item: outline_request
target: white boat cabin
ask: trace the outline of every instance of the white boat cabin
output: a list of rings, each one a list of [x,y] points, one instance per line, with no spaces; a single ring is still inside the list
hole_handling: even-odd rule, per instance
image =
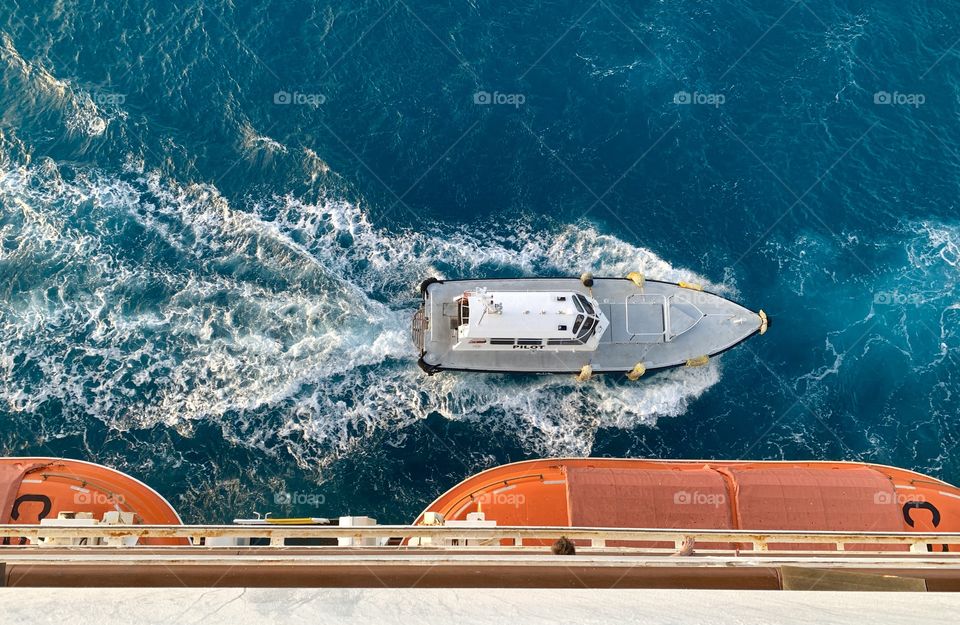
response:
[[[473,350],[496,351],[519,350],[586,351],[595,350],[609,324],[595,299],[576,292],[488,291],[484,289],[466,291],[456,299],[457,313],[457,343],[453,346],[454,350]]]

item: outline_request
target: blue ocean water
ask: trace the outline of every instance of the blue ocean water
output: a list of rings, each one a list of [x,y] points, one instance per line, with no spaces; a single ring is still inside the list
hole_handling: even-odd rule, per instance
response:
[[[406,522],[456,480],[494,464],[551,454],[679,458],[844,459],[895,464],[959,483],[960,215],[956,201],[960,169],[960,5],[836,0],[737,1],[457,2],[269,0],[87,1],[4,3],[0,15],[0,454],[65,455],[110,464],[145,480],[166,495],[189,521],[223,521],[252,514],[370,514],[385,522]],[[586,269],[613,276],[640,269],[653,278],[696,280],[774,317],[772,329],[702,368],[658,373],[633,384],[608,377],[583,386],[566,377],[420,374],[408,333],[417,283],[425,277],[575,275]]]

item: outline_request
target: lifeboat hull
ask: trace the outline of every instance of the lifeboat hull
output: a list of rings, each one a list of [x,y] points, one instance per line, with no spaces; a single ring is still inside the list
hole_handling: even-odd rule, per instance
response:
[[[101,521],[107,512],[133,512],[135,524],[158,525],[181,525],[182,521],[176,511],[161,495],[145,484],[128,475],[101,465],[75,460],[45,457],[0,457],[0,524],[38,524],[47,519],[57,519],[61,513],[89,513],[94,520]],[[182,540],[150,540],[148,544],[184,544]],[[6,540],[6,544],[26,541]]]
[[[939,480],[911,471],[882,465],[846,462],[787,462],[685,461],[575,458],[534,460],[496,467],[468,478],[438,498],[424,512],[439,513],[447,521],[464,521],[469,513],[480,512],[500,526],[617,527],[621,528],[873,532],[960,532],[960,489]],[[732,548],[736,545],[701,545],[697,548]],[[770,545],[775,549],[793,549],[797,545]],[[957,550],[956,546],[943,546],[935,550]],[[907,547],[885,545],[885,549],[903,549]],[[672,547],[672,545],[643,545],[647,547]]]

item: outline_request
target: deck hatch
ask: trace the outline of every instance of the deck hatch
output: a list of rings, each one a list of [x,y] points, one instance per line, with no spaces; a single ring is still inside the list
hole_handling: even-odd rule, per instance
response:
[[[626,299],[626,327],[627,333],[645,342],[661,342],[665,340],[665,336],[668,330],[665,312],[668,300],[662,295],[644,294],[637,294]]]
[[[837,531],[862,530],[869,528],[873,531],[903,531],[903,523],[897,503],[897,495],[890,480],[878,472],[868,468],[837,469],[819,468],[797,468],[788,473],[774,469],[747,469],[731,468],[727,470],[735,482],[739,502],[738,513],[741,528],[750,530],[777,529],[811,530],[827,527]]]
[[[569,522],[572,526],[593,527],[678,527],[723,529],[733,527],[732,514],[723,477],[716,471],[700,469],[677,471],[614,468],[568,467],[566,467],[569,514]]]

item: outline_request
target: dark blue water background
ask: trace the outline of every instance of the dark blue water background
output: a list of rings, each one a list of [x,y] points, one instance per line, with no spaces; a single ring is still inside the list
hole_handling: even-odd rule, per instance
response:
[[[223,521],[257,511],[284,514],[371,514],[386,522],[407,522],[437,494],[468,474],[496,464],[550,454],[678,458],[846,459],[895,464],[960,482],[956,397],[960,390],[960,214],[957,203],[960,156],[960,5],[954,2],[784,1],[410,2],[60,0],[4,2],[0,15],[0,453],[74,456],[119,467],[157,487],[191,521]],[[407,331],[417,283],[426,276],[577,274],[585,269],[614,276],[639,268],[654,278],[697,280],[775,318],[773,329],[701,369],[659,373],[633,385],[607,378],[583,386],[564,378],[419,374]]]

